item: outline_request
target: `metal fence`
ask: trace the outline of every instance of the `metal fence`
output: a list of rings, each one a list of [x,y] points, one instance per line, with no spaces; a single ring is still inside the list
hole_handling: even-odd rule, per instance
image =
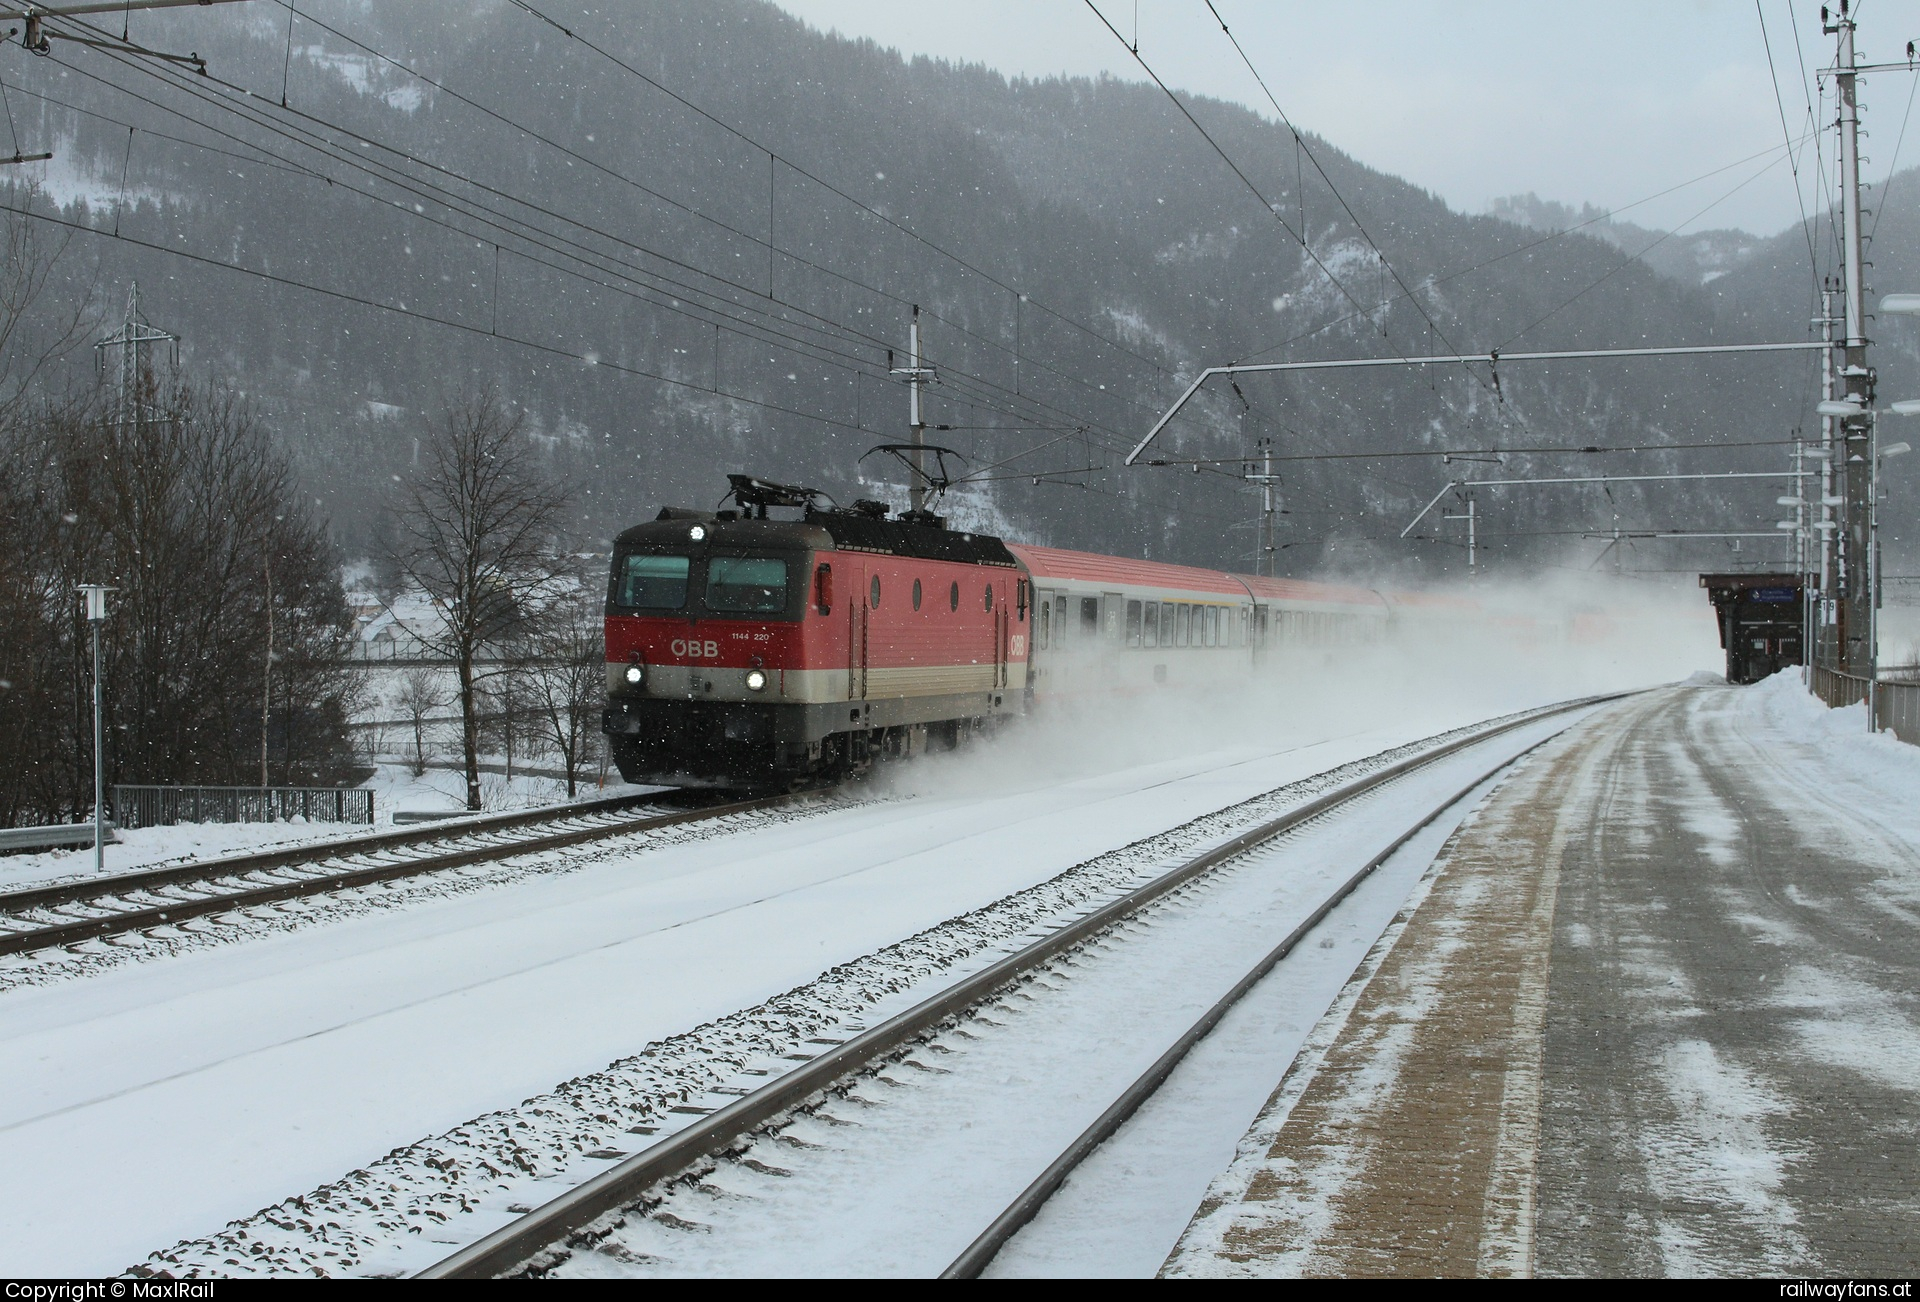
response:
[[[1901,740],[1913,745],[1920,745],[1920,684],[1880,682],[1876,687],[1876,725],[1890,731]]]
[[[1867,696],[1868,682],[1866,678],[1842,673],[1816,664],[1811,671],[1812,693],[1830,708],[1842,708],[1864,701]]]
[[[1899,740],[1920,746],[1920,683],[1883,681],[1873,683],[1875,729],[1892,732]],[[1831,708],[1841,708],[1865,701],[1869,694],[1869,681],[1864,677],[1845,674],[1817,665],[1810,671],[1813,694]]]
[[[309,821],[372,825],[374,821],[373,791],[362,788],[258,788],[114,785],[112,803],[116,824],[123,829],[202,822],[276,822],[301,818]]]

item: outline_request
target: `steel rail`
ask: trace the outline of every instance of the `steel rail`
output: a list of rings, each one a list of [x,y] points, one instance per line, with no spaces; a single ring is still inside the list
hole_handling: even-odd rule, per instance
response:
[[[623,835],[794,803],[814,793],[791,793],[611,822],[428,854],[351,869],[262,884],[136,909],[120,909],[98,917],[46,924],[25,923],[28,929],[0,934],[0,955],[59,947],[232,910],[331,892]],[[465,822],[457,829],[357,838],[300,851],[236,857],[121,877],[70,883],[0,896],[0,909],[10,911],[59,903],[86,903],[169,885],[214,883],[218,879],[429,841],[449,841],[475,832],[578,817],[581,807],[570,806],[499,817],[498,821]],[[633,795],[596,803],[600,813],[616,801],[639,805],[655,798]],[[14,925],[18,918],[6,918],[0,925]]]
[[[1122,1127],[1153,1096],[1187,1056],[1245,996],[1370,875],[1420,833],[1490,779],[1557,735],[1557,731],[1516,755],[1503,759],[1467,783],[1355,872],[1229,990],[1056,1159],[941,1273],[940,1278],[978,1278],[1018,1231],[1029,1223],[1078,1166]]]
[[[415,1278],[490,1278],[518,1269],[601,1216],[638,1200],[648,1189],[679,1176],[836,1085],[911,1044],[1032,971],[1225,862],[1328,811],[1461,750],[1547,718],[1623,698],[1624,692],[1589,697],[1528,711],[1391,764],[1316,797],[1197,856],[920,1002],[911,1008],[801,1064],[793,1070],[648,1147],[418,1273]]]
[[[602,798],[565,806],[548,806],[499,814],[478,814],[436,821],[402,831],[359,834],[279,849],[241,854],[101,877],[75,879],[45,886],[0,893],[0,913],[67,902],[105,895],[256,871],[271,870],[347,856],[452,839],[469,834],[501,830],[572,817],[583,817],[626,809],[672,797],[669,791]]]

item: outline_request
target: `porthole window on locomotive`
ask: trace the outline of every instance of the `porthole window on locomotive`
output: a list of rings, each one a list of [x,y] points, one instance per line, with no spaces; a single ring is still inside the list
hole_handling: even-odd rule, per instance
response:
[[[991,612],[993,608],[994,593],[992,585],[988,584],[985,588],[984,601],[984,607],[986,611]]]
[[[920,611],[922,603],[922,585],[920,580],[916,578],[913,583],[912,590],[912,606],[915,611]]]
[[[879,575],[874,575],[871,580],[870,587],[870,603],[873,608],[877,609],[880,604],[881,596],[881,581]]]
[[[951,584],[950,593],[950,609],[957,612],[959,601],[959,591],[957,581]]]

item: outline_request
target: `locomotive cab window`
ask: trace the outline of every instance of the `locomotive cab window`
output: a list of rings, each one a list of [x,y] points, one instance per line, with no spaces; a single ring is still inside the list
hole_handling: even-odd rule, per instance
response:
[[[706,604],[709,610],[746,613],[782,613],[787,607],[787,564],[783,559],[762,557],[732,557],[716,556],[709,559],[707,569]]]
[[[690,559],[684,556],[658,555],[631,555],[626,557],[617,574],[614,605],[654,609],[682,609],[687,602]]]
[[[1047,649],[1049,645],[1051,602],[1042,602],[1037,609],[1036,645],[1040,649]]]

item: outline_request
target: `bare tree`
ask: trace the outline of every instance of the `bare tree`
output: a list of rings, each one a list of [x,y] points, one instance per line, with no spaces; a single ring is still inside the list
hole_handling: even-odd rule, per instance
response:
[[[504,779],[511,784],[517,758],[532,759],[541,737],[527,678],[537,648],[527,625],[539,617],[523,615],[512,637],[499,641],[490,649],[492,668],[476,676],[481,704],[481,736],[490,753],[497,751],[504,758]]]
[[[409,769],[416,778],[426,773],[425,725],[433,712],[448,703],[435,670],[429,666],[415,665],[408,668],[401,677],[399,691],[396,702],[410,724],[413,742],[413,756]]]
[[[568,598],[554,603],[546,612],[534,641],[538,653],[530,660],[526,672],[541,727],[562,764],[569,800],[577,794],[579,772],[585,767],[605,694],[604,621],[592,588],[583,586]]]
[[[420,473],[399,493],[393,558],[402,577],[442,604],[444,621],[424,639],[454,664],[457,676],[468,809],[482,808],[478,763],[480,707],[475,664],[483,648],[508,642],[553,571],[554,537],[565,500],[562,489],[544,470],[526,433],[524,416],[510,410],[491,386],[447,404],[422,433]]]
[[[41,187],[36,180],[13,180],[5,184],[4,225],[0,225],[0,420],[15,416],[34,392],[40,374],[51,363],[74,349],[81,342],[92,303],[91,292],[80,292],[63,304],[55,304],[58,266],[72,238],[72,232],[47,228],[32,213],[42,203]]]
[[[247,406],[225,390],[176,382],[164,389],[146,375],[133,421],[100,392],[59,404],[42,403],[0,426],[0,447],[12,472],[0,490],[0,533],[13,549],[0,586],[0,678],[16,685],[0,698],[0,808],[13,822],[67,817],[91,803],[90,656],[74,588],[81,581],[115,586],[104,651],[109,773],[113,781],[239,784],[260,777],[262,731],[267,732],[269,765],[286,782],[343,780],[357,769],[347,728],[353,686],[345,655],[350,621],[324,527],[305,511],[283,454]],[[265,696],[266,720],[253,706]]]

